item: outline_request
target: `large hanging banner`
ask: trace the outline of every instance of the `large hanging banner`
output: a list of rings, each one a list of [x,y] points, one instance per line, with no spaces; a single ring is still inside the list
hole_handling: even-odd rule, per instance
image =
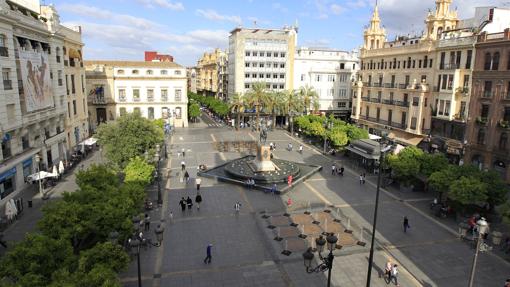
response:
[[[20,48],[19,55],[25,99],[27,112],[30,112],[54,106],[51,85],[48,56],[45,52],[29,51],[21,49]]]

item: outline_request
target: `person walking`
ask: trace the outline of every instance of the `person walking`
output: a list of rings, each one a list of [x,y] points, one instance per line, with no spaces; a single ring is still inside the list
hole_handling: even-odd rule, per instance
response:
[[[410,228],[409,221],[407,217],[408,216],[404,216],[403,223],[404,233],[405,233],[408,231],[406,230]]]
[[[366,180],[366,174],[364,173],[363,172],[362,177],[363,184],[365,184]]]
[[[359,176],[360,185],[363,184],[363,179],[364,181],[363,176],[361,173]]]
[[[150,217],[148,213],[146,213],[145,216],[144,223],[145,227],[144,229],[145,231],[149,231],[150,229]]]
[[[385,280],[388,285],[391,281],[391,272],[393,265],[390,258],[388,260],[385,266]]]
[[[188,172],[186,171],[185,170],[184,176],[186,184],[188,184],[190,180],[190,177]]]
[[[277,186],[275,182],[272,187],[270,192],[274,195],[276,195],[277,190]]]
[[[183,158],[185,157],[185,148],[182,148],[181,150]]]
[[[173,212],[171,211],[170,210],[169,217],[170,222],[173,222]]]
[[[196,185],[197,193],[200,189],[201,181],[201,178],[197,177],[195,181],[196,181]]]
[[[181,162],[181,169],[183,172],[186,168],[185,162],[183,159]]]
[[[400,285],[398,283],[398,272],[399,274],[397,267],[398,267],[397,264],[394,264],[391,270],[390,284],[394,279],[395,285],[395,286],[399,287]]]
[[[334,175],[336,171],[336,165],[333,163],[331,167],[331,175]]]
[[[200,193],[198,191],[197,194],[195,198],[195,201],[197,205],[197,210],[201,209],[200,208],[200,203],[202,202],[202,198]]]
[[[341,167],[340,167],[339,171],[339,175],[342,176],[343,176],[344,172],[344,170],[345,170],[343,166]]]
[[[189,211],[191,211],[193,203],[192,199],[188,196],[186,200],[187,206]]]
[[[302,154],[303,152],[303,147],[301,144],[299,147],[299,153]]]
[[[186,209],[186,201],[183,196],[179,203],[181,207],[182,212],[184,212]]]
[[[241,205],[242,204],[238,201],[237,201],[234,206],[235,212],[238,213],[239,213]]]
[[[206,256],[204,260],[205,265],[206,264],[210,264],[212,259],[212,246],[213,246],[210,242],[210,245],[209,243],[206,249]]]

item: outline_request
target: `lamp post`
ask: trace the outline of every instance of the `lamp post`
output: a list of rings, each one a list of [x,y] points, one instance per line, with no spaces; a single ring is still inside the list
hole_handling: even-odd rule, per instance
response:
[[[324,133],[324,142],[323,153],[326,154],[327,154],[327,135],[326,131],[328,128],[331,129],[331,122],[328,122],[327,118],[326,118],[323,124],[325,130]]]
[[[480,245],[483,239],[483,234],[487,231],[488,225],[487,221],[482,217],[481,219],[477,221],[478,229],[479,236],[477,241],[475,254],[473,260],[470,277],[468,287],[473,287],[476,268],[478,253],[479,253]]]
[[[378,170],[378,176],[376,194],[376,199],[375,203],[373,223],[371,243],[370,251],[366,286],[370,287],[371,283],[371,274],[373,262],[374,250],[375,238],[377,219],[379,199],[382,174],[382,161],[383,163],[385,153],[391,149],[391,144],[383,148],[383,143],[381,140],[380,147],[380,152]]]
[[[331,269],[332,271],[334,257],[333,252],[336,248],[337,237],[330,233],[327,236],[325,240],[322,235],[315,240],[319,257],[322,262],[315,267],[311,268],[311,263],[314,257],[312,248],[308,248],[303,254],[304,263],[307,273],[316,273],[328,271],[328,279],[327,286],[330,287],[331,285]],[[321,254],[327,241],[327,246],[330,253],[324,258]]]
[[[142,287],[141,275],[140,252],[140,246],[149,244],[156,247],[160,247],[162,245],[164,230],[164,226],[158,225],[154,232],[155,232],[157,242],[154,244],[150,238],[145,238],[142,232],[139,232],[140,217],[137,216],[132,219],[135,227],[135,232],[132,237],[128,241],[129,247],[130,245],[131,252],[137,256],[138,285],[138,287]]]
[[[37,154],[35,155],[35,159],[37,166],[38,178],[39,192],[41,196],[42,199],[44,199],[44,195],[42,189],[41,175],[40,170],[40,164],[41,158],[39,154]]]
[[[158,206],[161,206],[162,204],[162,200],[160,178],[160,144],[156,145],[156,155],[157,167],[156,171],[157,175],[158,195],[158,199],[157,200]]]
[[[290,127],[291,135],[293,138],[294,134],[294,120],[293,116],[294,112],[291,110],[289,114],[290,114]]]

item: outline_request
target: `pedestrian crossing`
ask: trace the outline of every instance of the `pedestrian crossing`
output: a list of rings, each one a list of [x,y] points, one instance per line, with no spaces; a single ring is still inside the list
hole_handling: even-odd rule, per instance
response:
[[[208,127],[223,127],[224,125],[225,124],[215,123],[208,123],[208,125],[207,123]]]

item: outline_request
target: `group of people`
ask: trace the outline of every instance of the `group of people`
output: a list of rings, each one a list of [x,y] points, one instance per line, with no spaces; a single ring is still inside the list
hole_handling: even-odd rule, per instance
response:
[[[331,169],[331,175],[336,175],[334,174],[338,175],[343,176],[344,170],[345,170],[343,166],[337,167],[335,163],[333,163]]]
[[[398,269],[398,265],[391,262],[391,259],[389,259],[385,267],[385,279],[388,284],[390,284],[393,280],[396,286],[400,286],[398,283],[398,276],[399,272]]]
[[[245,185],[250,189],[253,189],[255,186],[255,180],[253,178],[249,178],[245,181]]]
[[[186,199],[183,196],[179,202],[182,212],[185,212],[187,206],[188,211],[191,211],[193,206],[193,200],[192,200],[189,195]],[[200,193],[198,191],[195,197],[195,202],[197,206],[197,210],[200,210],[200,204],[202,201],[202,197]]]

